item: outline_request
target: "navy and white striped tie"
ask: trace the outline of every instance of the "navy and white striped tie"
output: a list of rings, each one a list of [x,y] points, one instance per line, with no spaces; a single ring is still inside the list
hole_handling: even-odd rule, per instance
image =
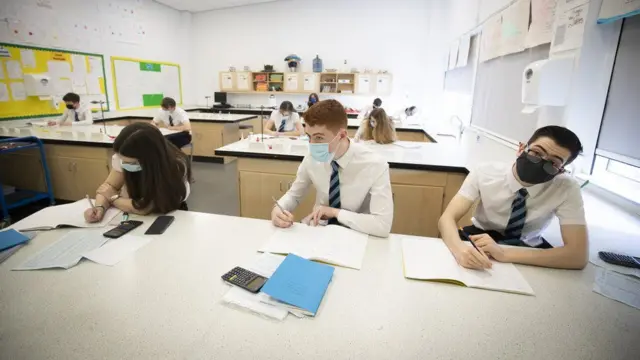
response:
[[[79,117],[77,110],[75,113],[75,122],[79,122],[79,120],[80,122]]]
[[[170,126],[174,126],[173,119],[171,115],[169,115],[169,124]]]
[[[340,193],[339,170],[339,164],[335,161],[331,161],[332,171],[330,179],[329,190],[329,203],[330,207],[340,209],[341,207]],[[337,218],[333,218],[329,220],[329,224],[338,224]]]
[[[278,132],[284,132],[286,121],[286,119],[283,119],[278,129]]]
[[[529,195],[526,189],[523,188],[517,191],[516,197],[512,203],[512,211],[507,225],[505,229],[505,238],[509,240],[505,242],[520,242],[521,237],[527,214],[526,203],[526,197]]]

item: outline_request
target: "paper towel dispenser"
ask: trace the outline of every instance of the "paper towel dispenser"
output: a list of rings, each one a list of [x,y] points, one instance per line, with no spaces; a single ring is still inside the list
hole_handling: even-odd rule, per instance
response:
[[[544,106],[562,106],[566,105],[571,83],[571,78],[573,67],[574,57],[563,57],[536,61],[530,64],[524,69],[522,77],[522,101],[525,106],[524,112],[533,112],[537,107]]]
[[[23,78],[24,82],[25,90],[27,96],[49,96],[53,95],[53,84],[50,77],[46,74],[24,74]]]

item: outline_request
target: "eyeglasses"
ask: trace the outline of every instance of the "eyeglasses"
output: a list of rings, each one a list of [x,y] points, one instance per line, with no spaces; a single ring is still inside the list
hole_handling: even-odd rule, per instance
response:
[[[527,146],[524,150],[526,155],[527,159],[533,163],[539,163],[542,161],[544,161],[543,169],[550,175],[555,175],[559,173],[563,168],[563,164],[557,162],[559,161],[555,161],[547,159],[548,156],[543,154],[538,151]]]

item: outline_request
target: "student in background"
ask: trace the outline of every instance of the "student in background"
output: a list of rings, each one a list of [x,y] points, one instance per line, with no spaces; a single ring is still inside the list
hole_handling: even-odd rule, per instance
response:
[[[392,121],[400,123],[407,121],[410,117],[415,116],[418,114],[418,110],[416,106],[411,106],[397,112],[391,117]]]
[[[66,105],[66,109],[61,117],[56,121],[47,122],[49,126],[62,125],[60,126],[83,125],[89,125],[93,124],[93,121],[91,109],[85,104],[80,102],[80,95],[73,93],[68,93],[62,98]]]
[[[367,119],[363,120],[354,137],[354,141],[359,142],[357,141],[364,140],[364,141],[373,140],[379,144],[389,144],[396,141],[396,134],[394,125],[387,115],[384,109],[378,108],[372,111]]]
[[[271,135],[298,136],[302,135],[304,131],[300,118],[293,105],[290,101],[283,101],[278,110],[274,110],[271,115],[270,118],[265,125],[265,133]]]
[[[179,209],[187,210],[185,202],[190,193],[188,164],[186,155],[166,140],[158,129],[149,123],[135,123],[124,127],[113,143],[114,152],[111,170],[105,182],[98,188],[96,197],[95,208],[90,208],[85,211],[84,216],[87,222],[100,222],[107,208],[113,206],[125,212],[136,214],[166,213]]]
[[[317,94],[315,93],[313,93],[309,95],[307,104],[308,108],[315,104],[319,101],[319,98]]]
[[[358,120],[363,120],[369,117],[369,114],[375,109],[380,108],[382,104],[382,100],[379,98],[375,98],[372,104],[366,106],[362,109],[360,111],[358,115]]]
[[[166,97],[162,99],[160,112],[152,119],[152,124],[158,127],[162,126],[166,127],[170,130],[179,131],[179,133],[173,134],[168,136],[167,139],[178,148],[182,148],[191,142],[192,139],[190,122],[187,112],[181,108],[177,107],[174,98]]]
[[[278,227],[290,227],[295,221],[291,213],[303,199],[309,187],[313,186],[316,191],[316,205],[312,213],[307,218],[311,225],[318,225],[321,220],[328,220],[328,224],[339,224],[364,233],[381,237],[388,237],[391,228],[393,217],[393,204],[388,162],[360,144],[352,143],[347,136],[347,116],[344,108],[337,100],[324,100],[311,107],[305,114],[305,130],[309,137],[309,155],[305,156],[298,169],[296,178],[290,189],[278,202],[284,211],[278,206],[273,207],[271,216],[273,224]]]
[[[439,229],[442,237],[459,264],[465,267],[478,269],[490,267],[488,256],[500,262],[508,262],[555,268],[582,269],[587,263],[588,239],[582,198],[579,185],[571,177],[564,174],[566,165],[570,164],[583,149],[577,136],[570,130],[557,126],[547,126],[537,130],[526,144],[520,144],[515,163],[482,163],[468,175],[457,195],[451,200],[439,221]],[[564,247],[553,248],[540,234],[548,227],[554,216],[558,216]],[[463,244],[457,226],[458,221],[470,210],[477,200],[473,221],[473,225],[462,229],[483,253]],[[502,248],[501,244],[518,246],[513,248]]]

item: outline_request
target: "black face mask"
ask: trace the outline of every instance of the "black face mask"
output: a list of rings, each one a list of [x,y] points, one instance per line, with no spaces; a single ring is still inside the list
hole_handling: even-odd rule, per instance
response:
[[[522,153],[516,160],[516,173],[521,181],[531,184],[540,184],[552,180],[559,172],[552,174],[550,172],[554,171],[553,163],[547,160],[541,159],[537,163],[530,160],[526,153]]]
[[[66,104],[66,108],[72,110],[70,109],[74,109],[74,106],[71,104]]]

